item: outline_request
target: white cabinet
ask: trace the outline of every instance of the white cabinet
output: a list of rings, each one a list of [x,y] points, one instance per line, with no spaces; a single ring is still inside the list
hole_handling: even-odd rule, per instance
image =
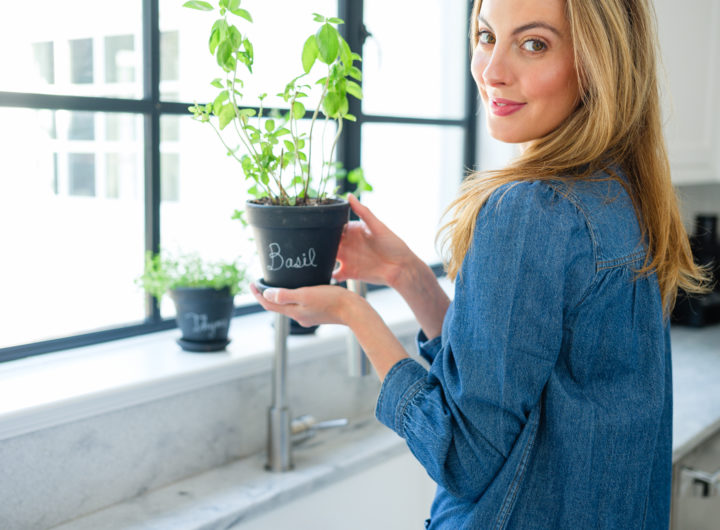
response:
[[[663,64],[660,69],[660,80],[663,87],[663,104],[665,128],[673,177],[675,184],[720,182],[720,0],[693,0],[689,2],[679,2],[672,0],[655,0]]]

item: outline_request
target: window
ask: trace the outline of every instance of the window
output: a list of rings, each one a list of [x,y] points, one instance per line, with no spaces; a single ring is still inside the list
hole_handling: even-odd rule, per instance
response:
[[[30,28],[16,23],[24,18],[22,3],[9,4],[0,22],[0,46],[15,53],[0,55],[0,70],[15,73],[0,77],[0,246],[3,250],[0,361],[174,327],[172,305],[167,299],[157,308],[133,282],[142,271],[145,249],[198,252],[215,259],[239,258],[255,262],[249,234],[230,215],[246,198],[240,168],[224,154],[212,131],[191,120],[186,107],[215,97],[209,83],[217,74],[215,62],[206,50],[209,29],[215,14],[183,9],[181,0],[129,0],[108,17],[105,3],[90,0],[40,1],[44,19]],[[279,108],[285,104],[275,95],[301,66],[294,54],[313,25],[312,12],[345,18],[344,33],[354,50],[362,50],[365,98],[353,111],[359,122],[347,125],[337,156],[348,169],[362,165],[376,191],[362,198],[431,265],[440,262],[433,245],[438,218],[456,190],[466,168],[474,165],[475,96],[468,70],[468,2],[436,0],[302,0],[242,0],[256,21],[247,31],[256,51],[255,74],[245,87],[245,104],[256,105],[259,92],[268,92],[265,106]],[[247,295],[236,300],[238,314],[257,310]]]

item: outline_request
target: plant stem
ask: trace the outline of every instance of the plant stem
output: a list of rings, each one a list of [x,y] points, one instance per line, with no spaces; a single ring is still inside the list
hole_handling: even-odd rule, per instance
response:
[[[308,191],[311,178],[312,144],[312,138],[313,128],[317,117],[323,102],[328,92],[330,77],[330,69],[328,66],[328,74],[320,99],[312,117],[309,135],[308,138],[309,145],[308,152],[308,172],[304,190],[304,197],[307,198]]]
[[[338,142],[342,132],[343,128],[343,121],[342,117],[338,117],[338,128],[332,144],[331,149],[330,155],[328,160],[332,163],[335,148]],[[323,185],[322,194],[324,195],[326,188],[326,186],[330,176],[329,172],[331,166],[328,166],[328,174],[325,181],[323,181]]]

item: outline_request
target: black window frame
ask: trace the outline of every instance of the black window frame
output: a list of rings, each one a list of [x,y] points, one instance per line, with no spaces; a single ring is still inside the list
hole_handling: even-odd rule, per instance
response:
[[[160,120],[163,115],[187,115],[190,103],[162,101],[160,97],[160,53],[159,0],[142,0],[143,98],[135,99],[0,91],[0,108],[6,107],[87,112],[127,113],[143,116],[144,135],[145,249],[157,252],[160,247],[160,204],[161,200],[160,153]],[[461,119],[424,118],[395,116],[368,115],[363,113],[360,101],[350,98],[350,112],[357,117],[357,122],[347,122],[337,153],[338,160],[350,168],[360,166],[362,150],[362,125],[366,123],[383,123],[459,127],[464,130],[463,166],[468,170],[476,166],[477,120],[477,91],[469,69],[471,49],[468,44],[466,53],[465,114]],[[0,348],[0,362],[91,345],[176,328],[175,318],[162,318],[158,304],[151,296],[146,295],[146,319],[141,323],[8,347]],[[351,48],[362,52],[362,46],[369,33],[363,22],[364,2],[356,0],[338,0],[338,16],[346,22],[341,29]],[[234,317],[263,311],[258,304],[235,307]],[[442,264],[430,264],[439,277],[444,274]],[[350,191],[349,183],[341,183],[341,191]],[[469,0],[467,10],[469,19],[473,2]]]

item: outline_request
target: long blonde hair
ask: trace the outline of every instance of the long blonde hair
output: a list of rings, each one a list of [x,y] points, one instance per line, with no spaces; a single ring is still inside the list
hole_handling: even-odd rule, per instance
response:
[[[705,272],[694,264],[686,232],[683,226],[674,189],[671,183],[670,170],[662,128],[660,102],[657,80],[657,42],[654,13],[650,0],[565,0],[581,97],[580,103],[560,127],[534,142],[504,169],[471,174],[462,184],[459,197],[447,208],[452,217],[439,233],[448,255],[445,266],[449,276],[454,279],[470,246],[477,216],[490,195],[500,186],[517,181],[584,178],[618,164],[628,176],[630,194],[648,245],[648,255],[637,275],[657,274],[665,315],[673,308],[679,286],[690,293],[705,290]],[[475,0],[471,24],[473,50],[477,45],[477,19],[483,0]]]

